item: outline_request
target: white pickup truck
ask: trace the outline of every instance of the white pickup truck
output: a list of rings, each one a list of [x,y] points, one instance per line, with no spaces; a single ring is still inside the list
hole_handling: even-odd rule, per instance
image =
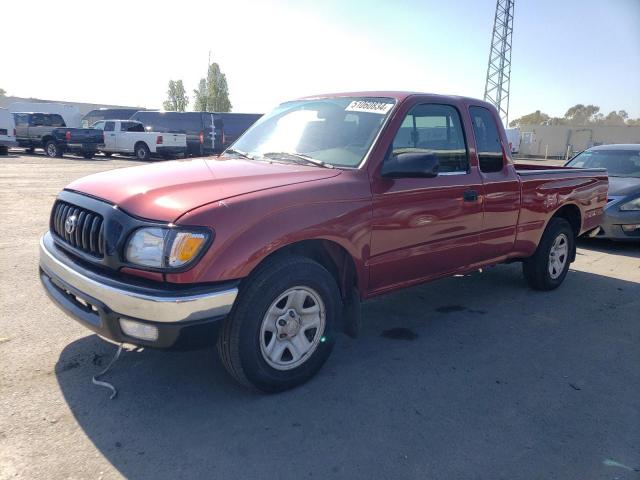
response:
[[[146,132],[143,123],[131,120],[107,120],[94,123],[91,128],[103,130],[104,136],[104,145],[98,149],[108,157],[115,153],[133,155],[140,160],[147,160],[153,156],[160,156],[166,158],[185,154],[187,148],[186,135],[182,134],[151,132]]]

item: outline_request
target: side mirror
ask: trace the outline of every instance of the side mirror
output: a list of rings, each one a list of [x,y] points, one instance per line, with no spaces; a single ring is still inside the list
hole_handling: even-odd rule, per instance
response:
[[[387,178],[432,178],[437,176],[439,172],[439,161],[437,157],[434,153],[421,152],[415,153],[407,153],[394,154],[384,162],[381,174]]]

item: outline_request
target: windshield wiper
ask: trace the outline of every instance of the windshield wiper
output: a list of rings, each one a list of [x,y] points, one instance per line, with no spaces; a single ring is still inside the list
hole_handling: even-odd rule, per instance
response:
[[[233,149],[228,149],[223,153],[227,154],[225,153],[235,154],[247,159],[252,160],[256,159],[255,158],[247,153],[239,150]]]
[[[304,163],[324,168],[328,168],[332,169],[335,167],[333,165],[320,160],[314,158],[304,154],[288,152],[269,152],[262,155],[266,158],[272,158],[278,160],[301,160]],[[295,163],[301,164],[301,161],[296,161]]]

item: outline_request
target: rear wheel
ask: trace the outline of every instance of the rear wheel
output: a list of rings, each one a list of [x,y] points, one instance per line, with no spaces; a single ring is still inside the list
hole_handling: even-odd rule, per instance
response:
[[[113,153],[112,155],[112,152],[102,152],[104,156],[108,158],[112,157]]]
[[[552,218],[544,232],[539,245],[534,255],[523,262],[523,272],[526,280],[533,289],[540,290],[551,290],[556,288],[565,280],[575,248],[575,235],[571,226],[564,218]]]
[[[135,150],[134,148],[135,155],[138,160],[148,160],[150,157],[150,151],[146,144],[142,143],[139,143],[135,145]]]
[[[94,157],[94,153],[92,152],[85,152],[81,155],[86,159],[92,159]]]
[[[8,155],[8,152],[9,150],[7,146],[0,146],[0,155],[4,156]]]
[[[63,151],[61,147],[56,144],[53,140],[50,140],[46,142],[44,150],[45,150],[46,155],[52,158],[58,158],[63,156]]]
[[[26,148],[25,151],[25,152],[29,154],[33,154],[35,150],[35,148],[31,147],[30,148]]]
[[[296,256],[280,256],[268,261],[247,279],[243,285],[233,310],[224,323],[218,339],[218,351],[226,369],[241,384],[267,392],[277,392],[292,388],[308,380],[320,369],[330,354],[334,344],[333,331],[340,308],[340,297],[335,280],[323,266],[308,258]]]

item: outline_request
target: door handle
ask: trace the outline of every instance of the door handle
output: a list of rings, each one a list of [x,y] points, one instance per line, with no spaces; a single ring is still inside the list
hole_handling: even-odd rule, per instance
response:
[[[477,201],[478,197],[478,192],[474,190],[468,190],[464,192],[463,197],[464,201],[467,202],[472,202]]]

